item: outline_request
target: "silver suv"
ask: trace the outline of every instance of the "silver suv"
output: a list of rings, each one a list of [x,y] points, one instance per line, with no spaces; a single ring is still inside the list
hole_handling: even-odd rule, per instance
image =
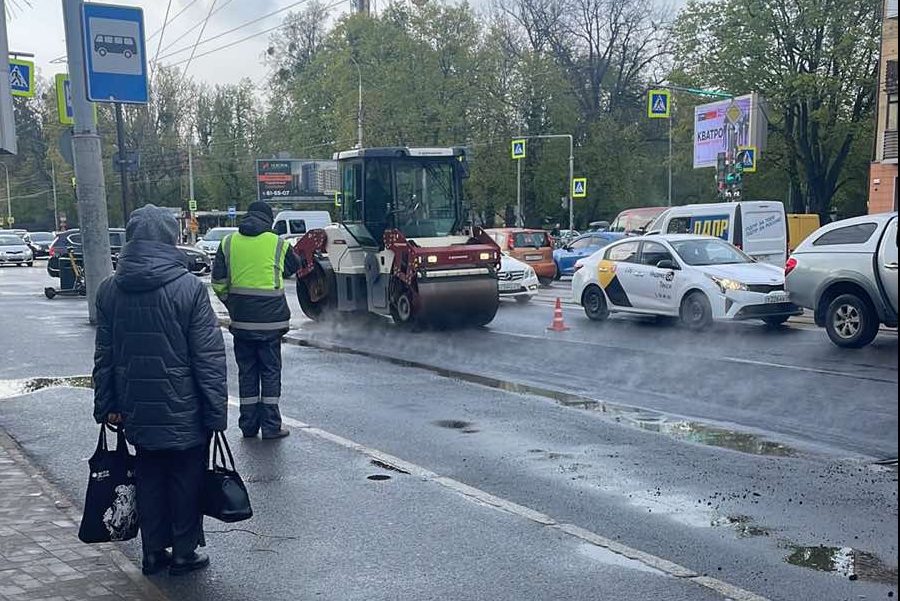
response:
[[[786,286],[792,302],[814,311],[816,325],[825,328],[831,340],[840,347],[860,348],[872,342],[877,335],[881,324],[896,328],[898,321],[898,279],[897,212],[853,218],[829,224],[819,229],[796,248],[786,264]]]

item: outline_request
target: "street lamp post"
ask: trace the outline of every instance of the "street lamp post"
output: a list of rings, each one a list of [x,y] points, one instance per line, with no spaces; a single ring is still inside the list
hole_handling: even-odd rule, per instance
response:
[[[8,168],[5,163],[0,163],[4,169],[6,181],[6,187],[7,209],[7,223],[10,223],[13,217],[11,207],[11,201],[10,186]]]
[[[362,150],[363,146],[363,91],[361,69],[357,60],[352,56],[350,56],[350,60],[356,68],[358,73],[358,103],[357,126],[357,148]]]

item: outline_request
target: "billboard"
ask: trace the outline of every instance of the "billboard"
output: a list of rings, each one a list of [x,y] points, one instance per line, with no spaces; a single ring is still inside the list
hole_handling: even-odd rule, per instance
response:
[[[290,159],[261,159],[256,161],[256,177],[258,192],[258,200],[274,203],[334,203],[334,193],[339,189],[337,162],[329,160]]]
[[[726,127],[728,123],[726,113],[733,100],[722,100],[694,107],[693,168],[716,167],[718,153],[726,151]],[[764,150],[767,138],[768,124],[765,109],[757,93],[753,93],[744,96],[736,97],[734,102],[740,110],[741,116],[737,122],[737,146],[755,146],[760,153]]]

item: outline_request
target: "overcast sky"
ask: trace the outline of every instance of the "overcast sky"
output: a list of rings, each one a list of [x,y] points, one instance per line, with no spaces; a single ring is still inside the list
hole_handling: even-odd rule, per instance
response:
[[[281,23],[288,10],[264,19],[214,40],[209,39],[269,13],[296,5],[292,10],[302,10],[305,0],[215,0],[215,7],[202,38],[209,43],[201,43],[197,50],[198,57],[191,62],[189,73],[193,78],[212,83],[232,83],[246,77],[262,85],[266,76],[262,60],[270,34],[258,35],[247,41],[204,57],[200,55],[245,37],[260,33]],[[11,15],[8,25],[10,51],[34,53],[39,75],[49,80],[54,74],[65,72],[67,68],[61,57],[66,55],[61,0],[5,0]],[[200,25],[210,10],[214,0],[172,0],[168,24],[162,41],[161,64],[171,64],[187,60],[200,31]],[[163,24],[168,0],[105,0],[109,2],[142,7],[144,11],[148,54],[151,58],[156,55],[160,37],[158,31]],[[351,1],[322,0],[324,5],[339,4],[332,12],[337,15],[350,11]],[[486,4],[486,0],[474,0],[473,5]],[[388,0],[377,0],[377,6]]]

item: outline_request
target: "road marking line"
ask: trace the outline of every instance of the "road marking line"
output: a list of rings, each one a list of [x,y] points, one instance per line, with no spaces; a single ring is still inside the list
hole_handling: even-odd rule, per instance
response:
[[[897,381],[879,377],[857,375],[845,372],[836,371],[817,368],[790,365],[726,356],[720,360],[734,363],[777,368],[842,377],[846,377],[891,384],[897,384]]]
[[[558,522],[551,516],[437,473],[382,451],[369,447],[287,416],[282,415],[282,423],[312,436],[335,444],[404,471],[423,480],[433,482],[480,504],[515,515],[546,527],[553,528],[583,542],[591,544],[640,563],[664,574],[694,583],[719,593],[734,601],[770,601],[764,597],[717,579],[700,575],[695,571],[681,565],[610,539],[576,525]],[[234,397],[229,397],[228,405],[239,408],[241,403]]]

